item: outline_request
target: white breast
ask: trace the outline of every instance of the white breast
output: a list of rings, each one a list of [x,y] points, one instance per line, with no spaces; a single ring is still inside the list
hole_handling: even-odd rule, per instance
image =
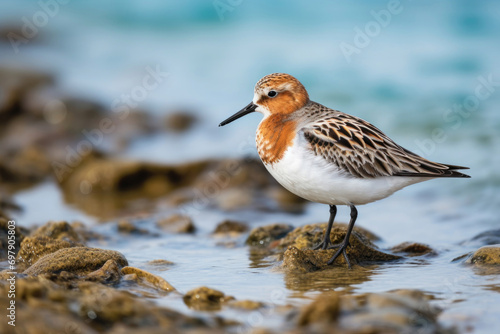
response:
[[[400,176],[371,178],[364,179],[355,177],[340,169],[320,156],[315,155],[313,151],[309,149],[309,145],[303,136],[299,135],[294,138],[293,143],[287,150],[281,160],[272,164],[264,164],[267,169],[280,184],[291,192],[310,201],[333,205],[358,205],[365,204],[382,199],[409,185],[431,179],[418,177],[398,177]]]

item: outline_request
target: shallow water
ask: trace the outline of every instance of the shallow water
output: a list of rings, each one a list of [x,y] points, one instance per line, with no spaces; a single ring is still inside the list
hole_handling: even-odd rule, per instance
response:
[[[69,4],[40,33],[45,38],[25,45],[19,54],[13,54],[9,44],[0,43],[1,65],[42,68],[58,74],[58,89],[70,95],[89,96],[109,107],[118,96],[129,91],[141,80],[146,66],[161,66],[170,76],[141,103],[140,107],[156,115],[179,108],[190,109],[201,118],[193,130],[183,135],[163,134],[139,138],[120,156],[149,161],[175,163],[215,157],[256,156],[253,135],[261,116],[252,115],[220,130],[216,124],[248,103],[252,96],[252,87],[262,75],[280,71],[294,74],[305,84],[314,100],[373,122],[402,145],[431,159],[470,167],[471,179],[437,180],[412,186],[383,201],[360,207],[358,224],[382,237],[379,247],[390,247],[405,241],[426,243],[439,252],[437,256],[363,268],[361,274],[354,277],[347,271],[333,269],[320,279],[298,279],[282,273],[271,260],[252,255],[242,236],[229,248],[219,244],[223,240],[210,236],[216,224],[228,218],[246,221],[253,227],[278,222],[299,225],[327,221],[328,210],[324,205],[310,204],[302,215],[248,211],[229,213],[207,208],[189,211],[198,229],[195,235],[124,236],[117,233],[113,224],[96,224],[103,221],[65,203],[56,185],[48,182],[16,194],[15,200],[24,210],[14,215],[22,225],[42,224],[49,220],[81,220],[111,239],[94,245],[123,252],[131,264],[162,276],[182,293],[204,284],[240,299],[251,299],[279,305],[304,303],[320,291],[328,289],[349,289],[355,292],[381,292],[404,288],[417,288],[435,296],[433,303],[443,308],[440,320],[465,332],[470,325],[477,333],[495,333],[500,324],[500,273],[485,273],[451,260],[478,248],[477,244],[463,242],[484,231],[499,228],[500,200],[500,178],[498,173],[500,137],[500,96],[497,85],[488,97],[468,113],[449,112],[457,104],[463,106],[484,78],[491,76],[499,82],[499,2],[487,1],[477,3],[442,1],[402,2],[404,10],[348,63],[339,50],[339,43],[353,41],[353,29],[371,20],[370,11],[385,9],[385,1],[367,2],[352,6],[348,1],[324,2],[314,7],[300,2],[283,3],[245,2],[220,20],[210,2],[195,1],[184,4],[154,1],[146,5],[139,1],[99,3],[99,13],[94,13],[96,0]],[[38,10],[34,1],[11,1],[0,14],[1,22],[18,22],[20,17]],[[284,318],[260,311],[254,318],[242,319],[250,327],[264,324],[278,329]],[[189,310],[177,294],[153,298],[159,303],[190,313],[202,314]],[[163,272],[148,266],[147,261],[165,259],[176,263]],[[431,141],[435,129],[444,130],[445,139]],[[246,317],[233,310],[219,312],[226,317]],[[348,209],[340,208],[338,221],[348,220]],[[155,230],[153,220],[144,220],[139,226]],[[158,215],[171,213],[172,209],[159,206]],[[279,8],[287,12],[278,17],[272,12]]]

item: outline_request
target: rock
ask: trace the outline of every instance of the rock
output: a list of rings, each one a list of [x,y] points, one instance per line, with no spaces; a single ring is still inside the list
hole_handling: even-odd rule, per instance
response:
[[[253,159],[236,160],[228,159],[226,160],[214,161],[195,181],[193,185],[196,190],[193,199],[194,203],[206,203],[206,205],[214,205],[225,210],[234,210],[252,207],[262,211],[283,211],[283,208],[276,202],[275,197],[271,197],[269,191],[274,188],[279,192],[284,192],[288,193],[288,191],[278,185],[277,181],[270,175],[260,161]],[[297,212],[298,205],[293,208],[292,212]],[[302,199],[298,199],[303,204],[307,202]],[[275,192],[272,196],[277,196]]]
[[[425,244],[417,243],[405,242],[391,248],[392,253],[403,253],[407,256],[411,256],[432,255],[437,255],[437,252],[434,250],[429,246]]]
[[[25,238],[21,243],[21,246],[17,255],[17,263],[19,269],[27,268],[36,262],[40,258],[48,254],[56,252],[60,249],[74,247],[83,247],[83,244],[61,239],[56,239],[46,236],[30,236]]]
[[[91,314],[91,318],[97,320],[97,325],[107,324],[109,329],[109,325],[119,323],[130,328],[161,328],[165,332],[176,332],[178,327],[204,327],[204,322],[201,320],[185,316],[178,312],[157,306],[149,302],[139,299],[128,293],[92,283],[88,282],[84,282],[78,285],[83,294],[80,299],[80,307],[79,314],[83,317],[87,317]]]
[[[11,211],[21,212],[22,211],[22,207],[17,204],[12,198],[4,193],[0,193],[0,210]],[[0,213],[0,218],[3,218],[9,220],[7,216],[6,217],[4,212],[3,214]],[[3,212],[4,211],[0,211],[1,212]]]
[[[301,226],[296,228],[284,237],[280,242],[279,247],[285,249],[290,246],[294,246],[300,249],[312,248],[320,243],[323,239],[327,224],[328,223],[319,223],[315,224],[310,224]],[[339,239],[344,235],[347,228],[347,224],[335,223],[332,229],[331,238],[332,243],[339,243],[343,240]],[[381,239],[371,232],[361,227],[354,226],[353,232],[357,232],[359,236],[362,235],[364,239],[371,241],[377,241]]]
[[[275,201],[281,209],[287,212],[294,213],[303,213],[305,203],[304,199],[286,190],[280,186],[278,187],[271,187],[266,193],[269,197]]]
[[[10,150],[1,154],[0,169],[0,181],[15,185],[15,187],[23,188],[26,186],[34,184],[43,180],[50,175],[52,171],[49,160],[46,155],[39,148],[32,145]]]
[[[136,227],[133,223],[127,220],[122,220],[118,222],[117,227],[118,231],[125,234],[143,234],[141,235],[149,234],[149,231],[147,230]]]
[[[167,194],[174,189],[187,185],[208,166],[209,161],[203,161],[174,166],[163,165],[133,161],[126,161],[103,159],[93,159],[81,166],[71,174],[70,178],[64,181],[63,188],[66,191],[73,191],[80,193],[80,184],[84,181],[89,182],[92,187],[91,193],[96,194],[101,194],[114,195],[122,193],[142,193],[142,197],[153,197]]]
[[[78,221],[75,221],[70,224],[71,226],[74,230],[85,242],[88,241],[92,241],[99,240],[101,241],[106,239],[107,238],[103,235],[98,233],[90,229],[89,228],[88,226],[83,223]]]
[[[121,253],[116,251],[85,247],[75,247],[71,248],[64,248],[50,254],[46,255],[41,258],[34,264],[23,272],[24,274],[36,276],[41,274],[50,273],[59,273],[63,271],[79,275],[87,274],[100,268],[109,260],[114,260],[121,267],[129,265],[126,259]]]
[[[226,296],[223,292],[206,287],[200,287],[189,291],[184,295],[183,299],[186,305],[190,308],[195,310],[204,311],[211,311],[220,310],[223,304],[226,302],[235,299],[231,296]]]
[[[335,253],[337,249],[321,250],[312,250],[312,247],[322,240],[322,234],[318,229],[318,225],[314,224],[297,228],[280,241],[279,248],[289,245],[284,254],[282,268],[293,271],[306,272],[310,272],[329,267],[327,263]],[[347,250],[347,254],[352,264],[374,262],[384,262],[396,260],[402,257],[395,255],[382,252],[366,237],[358,230],[353,230],[349,241],[350,245]],[[337,226],[332,229],[331,234],[331,240],[333,244],[338,244],[344,240],[346,233],[346,228],[342,226]],[[332,265],[347,265],[344,258],[341,254]]]
[[[199,318],[190,317],[168,308],[159,306],[143,298],[138,298],[129,292],[115,289],[99,283],[86,281],[77,282],[70,289],[41,277],[26,277],[18,276],[16,280],[16,333],[104,333],[176,333],[186,331],[211,334],[210,329],[222,331],[221,326],[213,324],[209,327],[206,321]],[[0,305],[6,305],[9,286],[6,281],[0,281]],[[12,328],[4,320],[0,325],[0,333],[13,333]]]
[[[172,132],[179,133],[184,132],[190,129],[197,120],[196,116],[190,112],[182,111],[171,113],[165,117],[164,125],[166,129]]]
[[[9,326],[6,320],[0,324],[0,332],[6,334],[28,333],[33,334],[60,333],[89,334],[98,334],[99,332],[91,328],[87,323],[73,315],[67,314],[67,312],[60,314],[56,311],[51,310],[47,310],[33,306],[29,306],[28,308],[16,309],[16,317],[19,319],[29,319],[29,321],[16,321],[16,327]]]
[[[255,193],[251,192],[244,188],[230,188],[220,192],[214,199],[214,204],[222,210],[230,212],[231,211],[235,211],[252,206],[254,202]]]
[[[409,290],[401,290],[388,293],[372,293],[357,295],[350,295],[332,291],[322,292],[313,302],[302,309],[296,317],[297,324],[301,327],[303,332],[308,332],[314,330],[315,333],[424,333],[443,333],[449,331],[438,324],[437,319],[439,311],[428,303],[428,297],[419,291]]]
[[[311,272],[319,270],[321,267],[315,264],[317,261],[318,253],[321,253],[322,257],[324,257],[321,262],[328,261],[331,256],[329,251],[321,250],[306,253],[291,245],[285,252],[282,267],[290,271],[299,272]]]
[[[139,281],[143,284],[145,283],[155,288],[163,291],[170,292],[175,290],[175,288],[169,284],[166,280],[159,276],[152,274],[148,272],[134,267],[126,266],[121,271],[123,275],[135,274]]]
[[[85,278],[86,280],[99,282],[105,284],[114,283],[118,283],[122,276],[123,276],[120,269],[120,265],[114,260],[108,260],[101,268],[88,274]]]
[[[83,243],[83,239],[67,222],[63,221],[55,222],[57,221],[51,221],[40,227],[30,234],[34,237],[39,236],[46,236],[55,239],[70,241],[78,243]]]
[[[217,225],[213,233],[213,234],[220,235],[238,235],[247,231],[249,226],[245,223],[237,221],[229,220],[225,220]]]
[[[471,245],[484,246],[491,245],[500,244],[500,229],[492,229],[494,230],[490,230],[480,233],[468,240],[463,242],[462,244]]]
[[[350,301],[346,305],[345,311],[349,312],[350,315],[342,319],[344,325],[347,329],[365,332],[377,332],[400,333],[405,332],[412,333],[416,332],[421,333],[434,333],[443,331],[436,320],[439,313],[439,309],[433,307],[427,302],[428,298],[420,291],[404,290],[394,292],[376,294],[372,293],[356,296],[347,296],[342,301]]]
[[[464,263],[470,264],[479,265],[496,265],[500,264],[500,244],[497,245],[483,246],[473,253]]]
[[[8,257],[9,235],[9,231],[15,231],[14,246],[14,250],[16,253],[19,251],[21,242],[25,237],[27,230],[18,226],[12,221],[3,217],[0,217],[0,261],[6,260]]]
[[[174,265],[174,262],[163,259],[155,259],[157,260],[153,260],[149,261],[146,263],[149,267],[154,268],[155,271],[163,271],[168,270],[170,266]]]
[[[228,301],[228,306],[232,307],[233,308],[251,311],[259,309],[265,306],[265,304],[264,303],[250,300],[234,300],[229,302]]]
[[[173,190],[180,190],[188,187],[201,172],[209,165],[210,161],[203,161],[171,166],[134,161],[123,161],[101,158],[92,158],[83,162],[70,172],[59,172],[60,185],[66,201],[74,204],[87,213],[111,220],[128,207],[131,201],[139,199],[151,200],[156,198],[175,194]],[[149,209],[152,205],[144,206]]]
[[[283,211],[276,199],[276,192],[285,192],[263,167],[260,161],[253,160],[205,160],[178,165],[165,165],[136,161],[125,161],[106,158],[95,153],[88,157],[82,157],[81,162],[74,167],[53,168],[66,201],[75,205],[90,214],[106,219],[111,219],[128,208],[130,202],[139,199],[155,199],[160,197],[173,206],[183,204],[189,209],[198,210],[208,206],[215,207],[224,210],[234,210],[248,208],[265,211]],[[295,213],[300,205],[295,205],[289,209]],[[272,196],[268,190],[275,189]]]
[[[52,85],[54,81],[54,77],[48,74],[29,69],[11,68],[2,67],[0,70],[0,92],[4,94],[0,94],[0,127],[3,127],[7,125],[14,119],[25,113],[28,97],[32,92],[41,87]]]
[[[298,326],[303,327],[315,323],[319,323],[332,324],[338,321],[341,306],[340,305],[340,294],[337,292],[329,292],[324,293],[320,294],[313,302],[303,308],[300,312],[298,316],[297,322]]]
[[[190,217],[183,215],[177,214],[171,216],[157,221],[156,225],[164,230],[171,232],[178,233],[194,233],[196,229],[194,224]]]
[[[265,247],[271,242],[282,238],[286,236],[289,232],[293,230],[293,226],[286,224],[273,224],[255,228],[251,231],[249,236],[246,241],[246,244],[253,246]]]

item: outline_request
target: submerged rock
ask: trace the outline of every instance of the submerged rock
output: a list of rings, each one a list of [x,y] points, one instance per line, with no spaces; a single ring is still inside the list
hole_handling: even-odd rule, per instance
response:
[[[480,248],[471,255],[464,263],[470,264],[479,265],[500,265],[500,244],[497,245],[485,246]]]
[[[146,265],[152,268],[154,268],[155,271],[163,271],[168,270],[173,264],[174,266],[174,262],[168,260],[162,259],[157,259],[146,262]]]
[[[226,296],[223,292],[203,286],[189,291],[184,295],[183,299],[186,305],[190,308],[201,311],[211,311],[220,310],[223,304],[230,300],[234,300],[234,297],[230,296]]]
[[[157,221],[156,225],[164,230],[175,233],[193,233],[197,230],[191,218],[187,216],[178,214],[175,214],[171,216]]]
[[[437,252],[428,245],[419,243],[409,242],[405,242],[391,248],[391,251],[395,253],[403,253],[407,256],[411,256],[432,255],[437,255]]]
[[[286,224],[273,224],[255,228],[251,231],[245,243],[251,246],[258,246],[263,247],[269,245],[270,242],[280,239],[284,237],[293,230],[293,226]]]
[[[74,274],[81,275],[86,274],[99,269],[109,260],[114,260],[120,267],[127,266],[128,262],[122,254],[116,251],[85,247],[74,247],[72,248],[64,248],[42,257],[33,265],[24,271],[24,274],[36,276],[41,274],[52,273],[56,274],[65,271]]]

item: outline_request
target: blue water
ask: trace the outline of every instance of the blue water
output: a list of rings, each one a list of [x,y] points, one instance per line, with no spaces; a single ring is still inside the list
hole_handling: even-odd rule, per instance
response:
[[[497,169],[500,164],[500,1],[401,1],[391,12],[387,1],[236,1],[220,13],[212,1],[117,1],[73,1],[59,7],[55,15],[16,53],[9,42],[0,43],[0,66],[36,67],[57,74],[57,88],[65,94],[95,98],[111,110],[115,100],[140,85],[149,67],[169,73],[137,106],[157,116],[181,109],[192,110],[200,119],[195,128],[183,136],[163,134],[138,140],[124,153],[125,157],[168,163],[216,157],[238,157],[256,154],[252,138],[261,115],[251,115],[221,129],[216,125],[252,100],[254,83],[264,75],[274,72],[289,72],[303,82],[313,100],[371,121],[403,146],[432,160],[471,167],[469,180],[438,180],[413,186],[384,201],[365,206],[360,211],[360,223],[383,237],[387,246],[409,240],[425,242],[439,249],[451,250],[446,258],[434,261],[425,274],[447,277],[469,270],[449,266],[450,257],[469,251],[456,245],[478,232],[499,227],[500,201],[500,176]],[[218,286],[221,276],[195,261],[196,249],[182,249],[182,243],[170,248],[172,261],[185,256],[191,263],[173,269],[164,277],[183,291],[207,283],[241,298],[250,298],[236,279],[255,271],[259,284],[269,283],[271,289],[282,289],[281,275],[248,267],[246,248],[237,248],[224,276],[232,278],[227,284]],[[19,194],[16,201],[26,208],[20,217],[26,225],[53,219],[83,220],[91,223],[96,219],[65,205],[53,184],[44,184]],[[500,299],[498,293],[482,289],[476,278],[464,278],[463,288],[470,301],[460,304],[448,305],[443,317],[453,324],[455,315],[469,312],[475,316],[469,321],[479,332],[500,324],[492,314],[499,312]],[[403,268],[396,273],[389,268],[357,288],[361,291],[385,291],[399,287],[416,287],[433,291],[443,290],[431,282],[415,280],[420,267]],[[23,25],[23,17],[32,22],[42,9],[37,1],[9,0],[0,4],[0,27]],[[296,225],[326,220],[324,206],[311,204],[303,216],[261,216],[258,223],[288,220]],[[114,246],[138,264],[160,254],[166,246],[159,240],[154,249],[139,256],[118,243]],[[208,210],[197,214],[208,219],[207,226],[215,226],[226,214]],[[183,280],[185,272],[206,269],[205,281]],[[215,264],[231,257],[207,241]],[[478,314],[477,297],[495,301],[484,316]],[[43,195],[59,213],[57,218],[51,210],[36,210]],[[253,298],[265,300],[269,294],[263,292]],[[346,220],[347,212],[340,211],[340,220]],[[399,283],[389,286],[383,282],[388,279]]]

